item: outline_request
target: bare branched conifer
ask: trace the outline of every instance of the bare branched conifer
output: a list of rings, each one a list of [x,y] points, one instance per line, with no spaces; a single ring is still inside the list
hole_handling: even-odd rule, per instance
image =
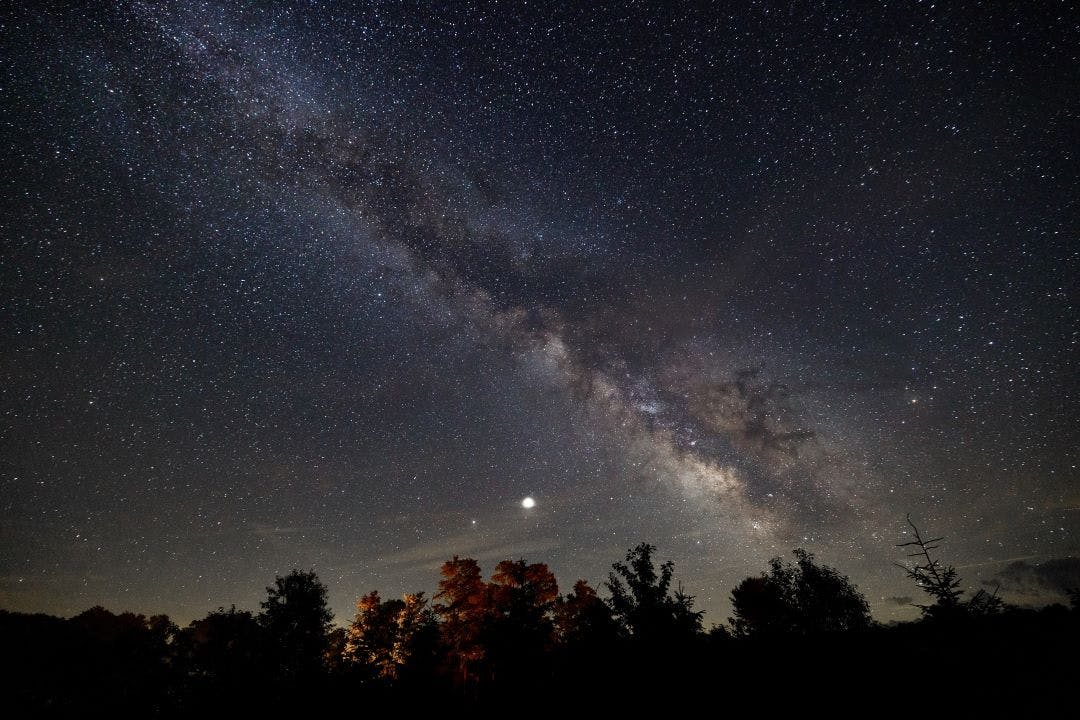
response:
[[[969,600],[965,602],[960,599],[964,591],[959,588],[961,581],[954,566],[943,564],[931,555],[931,551],[938,550],[943,537],[924,539],[908,514],[906,518],[913,531],[915,539],[896,546],[915,549],[907,556],[915,559],[913,566],[897,563],[918,586],[936,601],[931,605],[917,605],[927,617],[945,618],[961,615],[975,616],[997,613],[1004,604],[995,592],[990,594],[981,589]]]

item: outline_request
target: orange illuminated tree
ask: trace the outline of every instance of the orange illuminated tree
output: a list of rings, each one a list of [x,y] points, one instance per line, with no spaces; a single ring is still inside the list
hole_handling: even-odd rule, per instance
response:
[[[485,656],[482,640],[483,630],[491,612],[490,608],[488,588],[482,577],[480,567],[474,559],[455,556],[441,567],[441,578],[434,598],[433,610],[440,621],[440,635],[452,658],[456,660],[462,683],[470,680],[470,669]]]

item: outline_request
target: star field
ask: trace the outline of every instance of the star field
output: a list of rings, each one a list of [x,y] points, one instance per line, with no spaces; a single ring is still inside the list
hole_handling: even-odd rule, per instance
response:
[[[943,3],[630,5],[322,3],[135,3],[76,9],[60,3],[4,11],[0,292],[0,607],[70,614],[95,604],[193,619],[220,605],[254,606],[273,574],[312,566],[327,584],[339,619],[371,588],[388,597],[434,586],[439,564],[454,554],[477,557],[486,571],[508,556],[549,563],[563,586],[604,579],[610,563],[639,541],[655,542],[713,623],[726,618],[728,591],[772,556],[802,545],[858,582],[879,619],[914,616],[894,598],[912,593],[897,567],[907,514],[946,540],[944,552],[972,588],[1018,558],[1035,563],[1080,554],[1077,394],[1079,26],[1066,4],[954,6]]]

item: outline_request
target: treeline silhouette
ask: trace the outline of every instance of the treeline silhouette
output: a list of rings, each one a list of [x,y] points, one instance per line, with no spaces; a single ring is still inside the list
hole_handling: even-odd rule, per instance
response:
[[[791,563],[775,557],[760,575],[743,579],[731,592],[733,617],[706,630],[692,598],[675,581],[673,562],[656,563],[656,547],[643,542],[614,564],[601,592],[582,579],[563,595],[547,565],[511,559],[499,562],[487,581],[475,559],[454,557],[443,565],[437,591],[430,599],[421,592],[384,600],[376,590],[360,597],[349,627],[333,627],[325,587],[314,572],[295,571],[276,578],[258,612],[223,607],[181,628],[162,615],[116,614],[97,606],[69,619],[0,611],[0,675],[7,687],[2,705],[22,716],[187,716],[295,712],[349,712],[384,709],[450,712],[640,712],[661,702],[671,709],[751,703],[768,715],[784,709],[813,709],[839,715],[881,713],[910,703],[911,712],[1019,708],[1029,714],[1072,702],[1080,627],[1080,594],[1072,594],[1072,608],[1056,605],[1037,610],[1014,608],[982,590],[965,599],[956,570],[933,557],[941,538],[925,540],[913,524],[915,540],[902,545],[914,559],[901,566],[927,597],[920,621],[885,626],[872,621],[865,598],[847,577],[798,548]]]

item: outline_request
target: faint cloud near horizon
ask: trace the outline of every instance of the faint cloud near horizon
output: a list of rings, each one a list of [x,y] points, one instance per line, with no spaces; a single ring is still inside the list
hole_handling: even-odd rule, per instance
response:
[[[999,593],[1007,602],[1028,607],[1049,605],[1055,603],[1068,603],[1068,590],[1080,590],[1080,557],[1070,556],[1050,559],[1040,563],[1032,563],[1024,559],[1011,562],[982,584],[989,589],[997,588]]]

